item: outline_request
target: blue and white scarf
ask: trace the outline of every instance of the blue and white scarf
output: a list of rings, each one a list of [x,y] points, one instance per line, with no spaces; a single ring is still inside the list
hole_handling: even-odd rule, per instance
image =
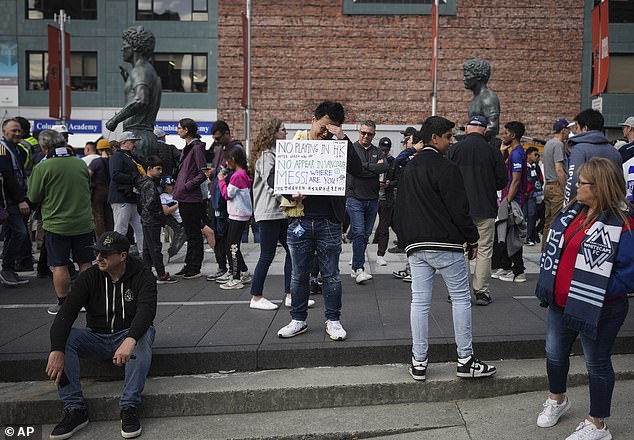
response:
[[[622,220],[604,211],[589,228],[578,249],[571,284],[562,322],[569,328],[596,340],[598,324],[623,225]],[[546,246],[540,260],[540,273],[535,295],[546,305],[554,304],[554,294],[555,278],[565,243],[564,231],[585,206],[578,202],[571,208],[558,216],[551,226]]]

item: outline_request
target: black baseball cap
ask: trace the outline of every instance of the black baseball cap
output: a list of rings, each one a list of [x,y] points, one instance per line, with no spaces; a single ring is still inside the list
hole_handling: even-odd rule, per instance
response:
[[[404,130],[399,132],[402,134],[407,137],[413,135],[417,133],[417,131],[415,128],[410,126],[411,127],[408,127]]]
[[[130,247],[130,243],[126,236],[115,231],[107,231],[102,233],[93,247],[96,251],[111,252],[127,252]]]
[[[379,147],[382,148],[391,148],[392,145],[391,142],[390,138],[386,137],[382,137],[379,142]]]

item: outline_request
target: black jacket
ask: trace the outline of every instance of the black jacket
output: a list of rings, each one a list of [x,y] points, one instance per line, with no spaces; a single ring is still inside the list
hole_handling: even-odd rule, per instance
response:
[[[157,152],[162,162],[164,176],[174,176],[178,162],[179,162],[181,152],[174,145],[165,143],[166,142],[158,140],[156,146],[157,144]]]
[[[457,166],[432,147],[427,146],[412,159],[404,169],[400,179],[395,211],[394,226],[400,241],[404,242],[407,255],[420,250],[433,250],[462,252],[465,241],[470,246],[476,246],[479,238],[478,232],[469,214],[469,205],[465,194],[462,176]]]
[[[131,154],[124,150],[119,150],[110,157],[109,162],[110,183],[108,197],[108,203],[137,203],[137,197],[133,190],[135,181],[141,176],[140,172]]]
[[[375,146],[371,144],[369,148],[365,149],[358,141],[353,144],[357,156],[361,162],[362,168],[361,172],[357,175],[348,174],[347,178],[347,182],[346,196],[362,200],[376,200],[379,196],[379,175],[386,172],[388,169],[389,165],[384,156],[383,152]],[[381,159],[384,163],[376,163]]]
[[[457,164],[463,177],[471,216],[475,218],[495,218],[497,214],[497,190],[501,190],[507,185],[508,177],[505,162],[500,150],[493,147],[480,133],[470,133],[462,140],[451,146],[448,153],[448,158]]]
[[[165,216],[163,210],[157,183],[154,179],[146,175],[139,178],[136,183],[136,187],[138,191],[138,195],[139,205],[141,209],[141,221],[142,225],[147,227],[156,226],[165,226]]]
[[[152,324],[156,313],[157,303],[157,294],[156,279],[150,270],[144,268],[140,260],[128,256],[126,270],[120,281],[114,284],[108,273],[102,272],[96,264],[79,275],[72,285],[71,290],[55,318],[50,330],[51,346],[51,351],[57,350],[64,351],[68,336],[81,308],[86,307],[86,315],[87,327],[98,333],[114,333],[122,330],[129,329],[128,336],[138,341]]]

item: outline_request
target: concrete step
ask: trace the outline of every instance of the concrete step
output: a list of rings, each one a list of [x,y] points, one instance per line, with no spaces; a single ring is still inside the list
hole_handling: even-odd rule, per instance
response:
[[[351,367],[332,367],[219,374],[149,378],[146,383],[141,411],[145,418],[216,415],[373,405],[382,405],[421,402],[441,402],[454,400],[458,396],[464,399],[485,398],[548,389],[544,359],[495,361],[498,372],[494,377],[479,379],[462,379],[455,377],[456,362],[429,365],[427,382],[415,382],[409,375],[406,365],[398,364]],[[56,423],[60,417],[62,406],[53,382],[1,383],[0,420],[10,423]],[[115,420],[118,416],[118,402],[123,382],[88,379],[82,382],[91,420]],[[634,379],[634,355],[619,355],[612,357],[618,380]],[[586,383],[586,372],[583,357],[572,357],[569,386]]]
[[[481,399],[465,399],[459,394],[446,402],[396,404],[282,411],[277,413],[268,412],[203,416],[188,416],[142,419],[143,433],[141,438],[157,440],[217,440],[221,439],[250,440],[299,440],[303,439],[340,440],[364,439],[369,438],[387,440],[470,440],[478,439],[509,440],[526,440],[530,439],[559,440],[569,436],[587,413],[588,403],[587,386],[568,387],[568,395],[572,405],[570,411],[552,428],[544,429],[536,426],[536,418],[547,395],[547,390]],[[608,425],[615,439],[625,440],[634,438],[631,423],[631,409],[634,405],[634,381],[617,381],[613,397],[612,413]],[[73,440],[120,439],[120,421],[92,421],[86,428],[73,436]],[[47,435],[54,425],[44,425],[43,432]]]

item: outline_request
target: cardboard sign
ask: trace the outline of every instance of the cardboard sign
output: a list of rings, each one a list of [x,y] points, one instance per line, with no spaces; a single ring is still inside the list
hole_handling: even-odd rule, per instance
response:
[[[274,190],[275,194],[289,194],[345,196],[346,186],[347,140],[322,141],[302,140],[278,140],[276,144],[276,156]]]

